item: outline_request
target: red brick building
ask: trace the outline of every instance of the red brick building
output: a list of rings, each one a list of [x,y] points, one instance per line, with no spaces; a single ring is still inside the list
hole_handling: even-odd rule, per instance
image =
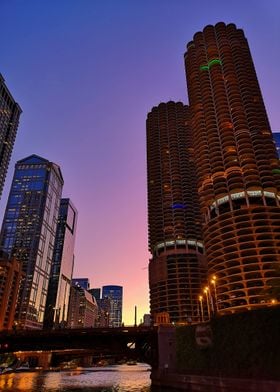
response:
[[[0,330],[7,329],[11,329],[15,326],[14,321],[15,310],[19,289],[20,283],[23,276],[22,268],[22,264],[16,258],[9,259],[2,256],[0,259]]]

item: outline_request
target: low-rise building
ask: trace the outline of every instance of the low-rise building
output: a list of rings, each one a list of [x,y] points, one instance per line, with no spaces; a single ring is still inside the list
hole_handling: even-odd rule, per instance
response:
[[[22,263],[15,258],[9,258],[5,255],[3,253],[0,257],[0,330],[7,329],[11,329],[16,326],[14,322],[15,311],[18,295],[21,280],[23,276],[22,267]]]
[[[94,327],[97,319],[98,307],[96,301],[88,291],[84,289],[76,284],[71,286],[70,301],[68,317],[68,327],[73,328],[87,328]]]

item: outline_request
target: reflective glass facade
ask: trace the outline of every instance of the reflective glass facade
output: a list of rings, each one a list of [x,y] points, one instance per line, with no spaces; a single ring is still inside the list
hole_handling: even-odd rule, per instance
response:
[[[71,284],[74,262],[74,250],[77,216],[77,212],[73,204],[69,199],[63,198],[60,203],[58,222],[55,241],[50,281],[48,291],[47,302],[44,323],[44,328],[50,328],[65,327],[67,323],[68,310]]]
[[[72,280],[72,284],[74,285],[78,285],[83,288],[83,289],[88,290],[90,286],[90,283],[88,278],[73,278]]]
[[[122,315],[123,293],[123,287],[121,286],[109,285],[102,287],[102,299],[105,300],[106,298],[110,299],[109,323],[109,327],[121,327],[122,323]]]
[[[0,73],[0,196],[1,196],[8,167],[13,147],[15,140],[21,112],[21,108],[19,106],[14,100],[6,85],[5,85],[3,76]]]
[[[275,132],[272,133],[276,148],[278,155],[279,160],[280,158],[280,132],[273,131]]]
[[[33,155],[17,162],[2,226],[0,242],[1,249],[10,255],[15,257],[22,262],[23,270],[26,275],[21,286],[16,312],[16,319],[20,328],[42,328],[48,287],[53,255],[54,245],[63,180],[59,167],[55,164],[35,155]]]
[[[99,288],[93,288],[88,290],[95,299],[98,300],[101,298],[101,289]]]

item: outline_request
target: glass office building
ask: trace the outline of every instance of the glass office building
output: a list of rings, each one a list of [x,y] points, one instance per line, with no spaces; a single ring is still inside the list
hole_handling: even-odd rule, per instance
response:
[[[54,248],[53,260],[47,298],[47,302],[44,323],[44,328],[53,328],[64,327],[67,325],[67,321],[69,302],[71,283],[74,264],[74,249],[77,218],[77,211],[72,202],[67,198],[63,198],[60,203],[58,223]]]
[[[109,327],[121,327],[122,323],[122,315],[123,293],[123,287],[121,286],[112,285],[102,286],[102,300],[105,300],[107,297],[110,301],[109,322]]]
[[[84,289],[85,290],[89,290],[90,286],[90,283],[88,278],[73,278],[72,280],[72,284],[74,285],[78,285]]]
[[[280,158],[280,133],[279,131],[275,131],[272,133],[276,148],[278,155],[279,160]]]
[[[25,277],[22,282],[16,310],[16,318],[19,328],[42,329],[45,310],[47,293],[51,269],[60,202],[63,183],[63,178],[59,166],[47,160],[36,155],[32,155],[17,162],[2,226],[0,241],[1,249],[5,252],[21,261]]]
[[[17,132],[18,125],[21,112],[22,112],[20,107],[15,101],[8,89],[5,83],[2,75],[0,73],[0,196],[1,196],[8,167],[11,155]]]

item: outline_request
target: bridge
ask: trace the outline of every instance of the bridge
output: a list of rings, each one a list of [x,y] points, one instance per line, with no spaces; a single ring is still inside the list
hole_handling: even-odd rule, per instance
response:
[[[157,327],[142,327],[101,328],[67,329],[43,330],[27,330],[5,331],[0,331],[0,354],[9,353],[32,353],[32,355],[42,356],[48,352],[48,358],[61,355],[74,356],[85,356],[120,359],[124,358],[129,359],[133,359],[150,364],[152,367],[156,367],[158,363],[158,336]]]

